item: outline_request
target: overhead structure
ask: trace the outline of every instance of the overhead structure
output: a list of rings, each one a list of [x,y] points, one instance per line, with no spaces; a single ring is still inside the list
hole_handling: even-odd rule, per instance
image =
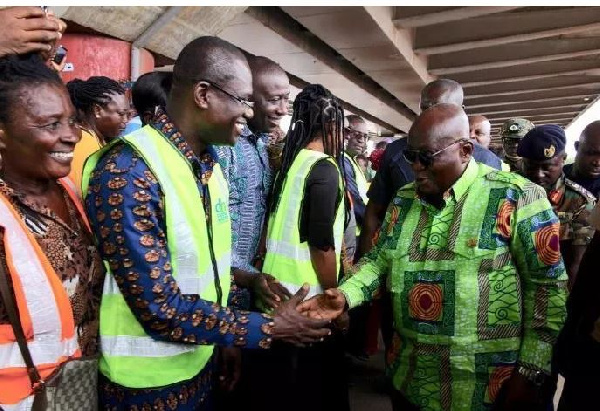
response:
[[[58,8],[63,18],[89,28],[127,41],[174,59],[187,42],[200,35],[217,35],[254,54],[265,55],[279,63],[291,76],[298,88],[307,83],[321,83],[347,103],[353,110],[379,125],[383,132],[407,132],[419,111],[419,92],[427,82],[440,77],[451,78],[461,83],[465,90],[465,105],[469,114],[482,114],[490,118],[493,132],[497,133],[502,122],[511,117],[524,117],[536,122],[568,125],[598,97],[600,90],[600,7],[520,7],[516,6],[420,7],[369,6],[359,7],[66,7]]]

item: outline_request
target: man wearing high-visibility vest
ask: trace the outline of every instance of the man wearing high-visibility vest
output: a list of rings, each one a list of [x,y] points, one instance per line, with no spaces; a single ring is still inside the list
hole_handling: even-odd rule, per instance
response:
[[[368,137],[368,132],[366,122],[362,117],[355,115],[347,115],[344,130],[344,136],[346,143],[346,147],[344,153],[344,172],[346,180],[346,188],[351,200],[353,212],[355,220],[356,230],[355,237],[359,236],[363,221],[365,212],[365,208],[368,200],[367,195],[368,186],[366,178],[356,160],[356,156],[365,154],[366,152]],[[349,256],[353,258],[357,240],[356,238],[350,238],[348,233],[345,238],[345,249]]]
[[[368,134],[366,122],[362,117],[355,115],[348,115],[345,122],[344,135],[346,146],[344,153],[344,173],[346,184],[346,191],[351,201],[351,221],[344,233],[344,259],[346,266],[351,266],[354,262],[358,239],[362,225],[368,200],[367,195],[368,187],[367,180],[355,159],[357,155],[365,154],[367,148]],[[351,326],[346,340],[347,350],[354,355],[361,357],[366,356],[366,326],[369,313],[369,307],[359,307],[350,313],[351,319]]]
[[[295,312],[295,307],[308,291],[302,289],[270,316],[225,308],[230,282],[231,227],[228,209],[228,188],[211,146],[221,144],[233,145],[252,114],[252,80],[246,59],[235,46],[218,38],[206,36],[195,39],[182,50],[174,66],[172,89],[165,108],[159,108],[149,125],[105,147],[89,159],[85,167],[83,185],[88,213],[105,262],[111,271],[106,277],[100,316],[100,329],[102,356],[100,362],[100,392],[102,408],[128,410],[160,406],[178,410],[212,410],[211,395],[213,365],[213,346],[256,348],[269,348],[274,339],[300,344],[318,342],[330,333],[323,322],[309,323]],[[220,375],[221,383],[231,389],[235,377],[223,371]],[[236,350],[225,349],[223,359],[235,361]],[[234,370],[230,362],[222,370]]]

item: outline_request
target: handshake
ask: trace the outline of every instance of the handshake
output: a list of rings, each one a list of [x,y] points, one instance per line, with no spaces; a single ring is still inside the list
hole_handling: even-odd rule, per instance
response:
[[[305,284],[298,292],[288,300],[280,304],[273,313],[273,338],[301,347],[304,347],[313,343],[324,341],[325,337],[331,335],[331,326],[332,320],[335,327],[343,332],[347,331],[348,325],[348,319],[344,312],[346,303],[344,295],[338,289],[330,289],[303,302],[309,291],[309,284]]]

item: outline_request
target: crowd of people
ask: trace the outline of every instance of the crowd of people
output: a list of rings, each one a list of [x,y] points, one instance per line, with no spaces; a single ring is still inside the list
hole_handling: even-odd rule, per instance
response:
[[[513,117],[501,126],[502,146],[492,143],[490,121],[482,115],[467,116],[461,84],[449,79],[437,79],[422,88],[420,111],[405,138],[380,144],[367,156],[368,128],[364,118],[344,112],[344,103],[319,83],[306,86],[295,98],[289,114],[290,78],[278,64],[265,57],[252,55],[217,37],[201,36],[183,47],[171,71],[141,75],[130,92],[114,80],[100,75],[63,83],[52,56],[66,26],[60,19],[36,6],[0,9],[0,352],[0,410],[38,410],[48,382],[70,362],[93,359],[96,397],[88,409],[115,410],[351,410],[344,352],[359,352],[380,332],[368,322],[380,323],[386,351],[386,374],[393,410],[551,410],[559,373],[566,379],[558,410],[589,410],[600,382],[600,282],[595,272],[600,252],[600,209],[595,205],[600,194],[600,120],[587,125],[579,140],[574,163],[566,165],[566,135],[562,127]],[[290,130],[281,130],[281,120],[290,114]]]

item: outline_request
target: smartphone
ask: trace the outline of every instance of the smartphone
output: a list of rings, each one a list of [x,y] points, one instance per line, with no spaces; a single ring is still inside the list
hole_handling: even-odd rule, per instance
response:
[[[60,65],[63,61],[67,54],[68,50],[68,49],[61,45],[57,48],[55,55],[55,56],[53,60],[56,64]]]

